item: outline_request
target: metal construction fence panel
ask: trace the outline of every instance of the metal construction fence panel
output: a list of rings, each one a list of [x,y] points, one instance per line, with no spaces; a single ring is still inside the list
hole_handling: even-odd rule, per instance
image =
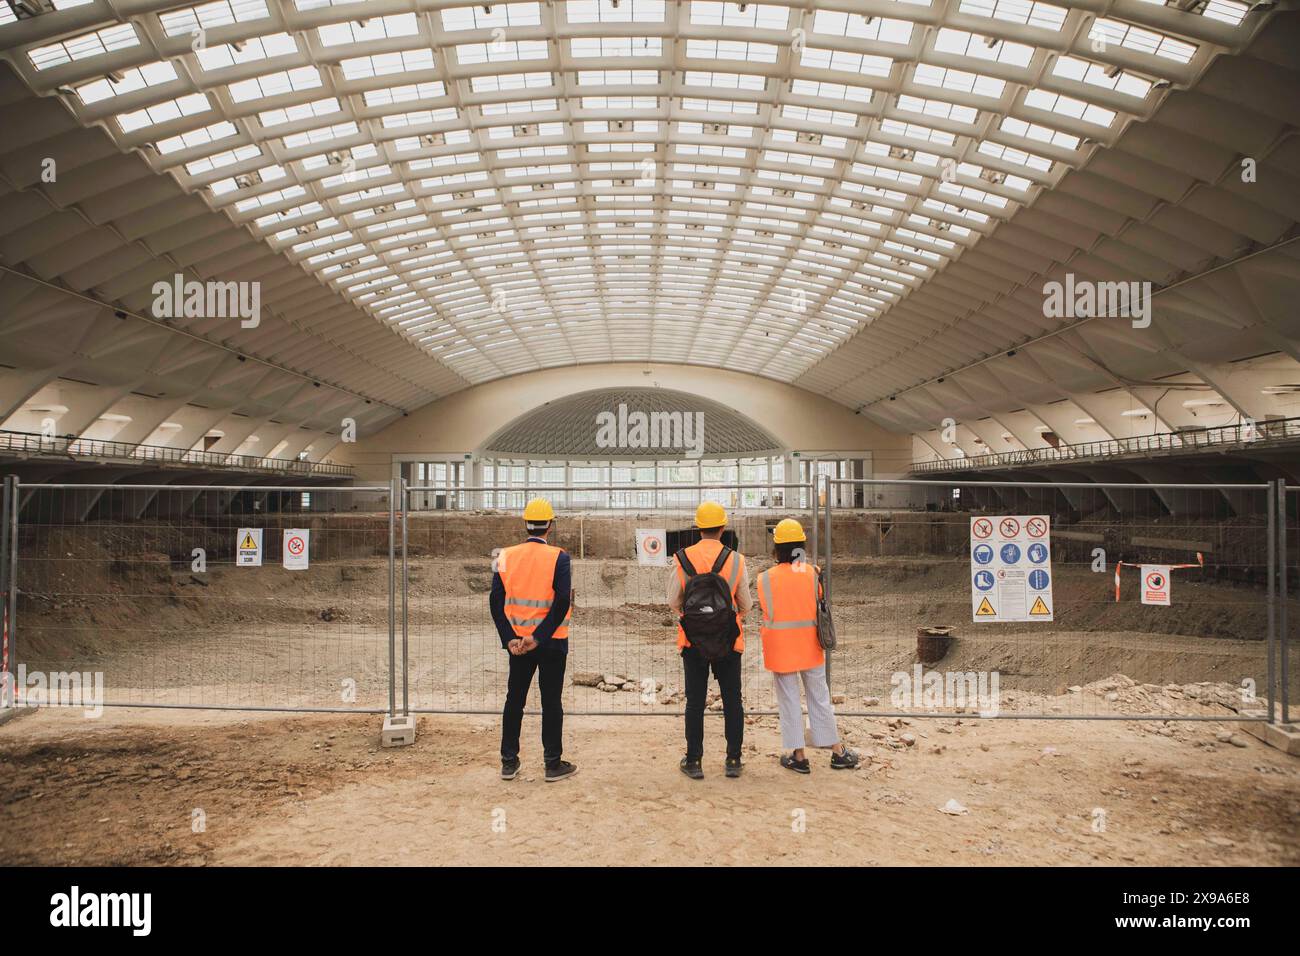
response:
[[[676,643],[677,620],[667,605],[671,552],[696,540],[692,531],[696,504],[703,500],[720,500],[730,508],[738,486],[686,486],[672,490],[679,502],[669,507],[665,490],[658,493],[659,507],[645,489],[614,486],[593,491],[576,487],[505,491],[473,487],[462,492],[472,498],[491,495],[499,514],[423,515],[417,510],[405,516],[406,635],[410,709],[417,712],[438,711],[499,713],[504,703],[509,657],[502,647],[487,607],[496,553],[526,538],[520,515],[527,498],[544,495],[556,506],[557,518],[552,541],[570,553],[573,605],[564,697],[565,709],[577,713],[642,715],[680,713],[684,705],[683,672]],[[728,541],[744,554],[751,586],[756,572],[767,565],[771,527],[782,517],[797,517],[815,534],[815,509],[753,507],[731,510]],[[749,711],[774,711],[771,678],[761,667],[756,600],[744,623],[743,695]],[[638,530],[664,532],[661,566],[644,563],[638,552]],[[816,502],[812,485],[776,485],[786,500]],[[417,501],[429,489],[411,485],[408,496]]]
[[[769,494],[755,507],[734,507],[737,486],[677,488],[672,503],[623,486],[568,488],[464,488],[465,510],[421,511],[429,486],[315,487],[21,483],[6,479],[0,526],[0,591],[6,694],[28,705],[97,686],[104,705],[325,711],[499,713],[509,665],[488,611],[494,556],[525,536],[519,514],[527,497],[544,494],[558,504],[554,542],[570,553],[574,604],[564,703],[573,714],[680,714],[685,701],[674,614],[667,605],[670,567],[653,563],[692,541],[695,504],[708,499],[731,505],[730,540],[746,556],[753,604],[745,622],[743,697],[751,714],[775,711],[772,678],[763,668],[754,578],[771,563],[771,528],[783,516],[800,519],[825,570],[840,643],[830,657],[831,684],[840,713],[1115,719],[1287,719],[1298,676],[1289,630],[1296,627],[1300,490],[1281,485],[1166,485],[827,479],[824,485],[781,485],[781,508]],[[1003,517],[1023,525],[1044,518],[1042,562],[1017,566],[976,550]],[[999,572],[1023,570],[1024,621],[981,616],[981,598],[1007,596]],[[648,556],[640,532],[655,532],[656,552]],[[1051,613],[1028,615],[1040,595]]]
[[[19,599],[8,606],[9,665],[16,701],[35,704],[77,694],[108,705],[241,709],[383,711],[389,706],[389,488],[64,484],[8,484],[14,562],[9,570]]]
[[[846,710],[876,712],[986,712],[991,697],[999,716],[1190,719],[1224,719],[1223,707],[1251,716],[1274,701],[1274,545],[1278,527],[1274,485],[1188,485],[883,480],[830,481],[830,485],[888,487],[894,500],[905,491],[909,509],[851,510],[835,506],[846,495],[826,495],[822,558],[829,567],[839,644],[832,657],[832,693],[845,696]]]
[[[1278,604],[1276,625],[1281,647],[1278,664],[1279,701],[1276,717],[1283,724],[1292,723],[1292,704],[1300,698],[1300,642],[1296,638],[1300,623],[1300,487],[1285,487],[1278,481],[1278,508],[1280,516],[1278,542],[1278,592],[1282,597]]]

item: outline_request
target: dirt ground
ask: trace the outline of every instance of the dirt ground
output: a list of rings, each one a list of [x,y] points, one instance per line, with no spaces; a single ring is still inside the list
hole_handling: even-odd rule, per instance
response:
[[[689,781],[675,768],[681,747],[679,718],[576,717],[566,724],[566,756],[581,765],[576,778],[549,786],[542,779],[535,717],[524,721],[524,770],[514,782],[498,779],[498,721],[484,716],[423,716],[414,747],[386,750],[378,746],[379,718],[360,715],[281,716],[111,709],[94,721],[73,710],[33,711],[0,727],[0,863],[110,865],[435,864],[1062,865],[1295,865],[1300,862],[1300,762],[1268,747],[1224,723],[981,721],[957,715],[936,719],[841,719],[843,733],[869,760],[856,772],[831,771],[825,752],[814,751],[814,774],[802,777],[778,767],[776,719],[753,717],[746,731],[746,772],[738,781],[721,776],[721,721],[708,721],[704,782]],[[950,815],[939,810],[952,799],[967,811]]]
[[[891,702],[891,675],[913,671],[918,625],[957,624],[956,640],[938,671],[1000,675],[1001,713],[1122,718],[1097,721],[981,720],[950,705],[945,717],[844,716],[841,731],[869,760],[857,773],[833,772],[819,753],[811,779],[779,768],[776,718],[751,714],[743,779],[721,777],[721,721],[710,718],[705,782],[681,776],[680,670],[664,600],[664,570],[613,557],[574,559],[576,599],[569,664],[567,754],[583,768],[576,779],[549,786],[542,781],[535,716],[525,723],[525,774],[509,784],[497,778],[498,720],[492,716],[420,716],[417,744],[394,751],[378,747],[380,718],[366,715],[295,715],[113,708],[94,720],[66,708],[28,712],[0,727],[0,864],[676,863],[813,864],[1295,864],[1300,862],[1300,764],[1233,727],[1250,688],[1265,692],[1267,618],[1258,582],[1226,574],[1178,579],[1172,609],[1113,603],[1113,577],[1065,560],[1053,568],[1056,619],[1052,624],[972,626],[968,560],[945,545],[939,555],[843,557],[835,560],[835,610],[840,639],[831,677],[840,713],[919,709]],[[214,565],[198,575],[188,565],[194,529],[125,526],[50,533],[22,568],[16,660],[30,670],[102,672],[108,703],[374,708],[387,705],[387,564],[368,531],[321,530],[310,573]],[[507,662],[487,616],[488,556],[416,556],[410,567],[410,692],[414,707],[499,712]],[[744,663],[745,704],[752,713],[774,705],[753,630]],[[1291,647],[1292,698],[1300,701],[1300,647]],[[1200,722],[1134,721],[1134,715],[1197,716]]]
[[[108,702],[312,707],[387,706],[386,560],[361,556],[314,562],[310,572],[214,567],[202,576],[169,568],[165,555],[129,561],[107,559],[29,562],[32,579],[23,589],[16,659],[30,670],[103,672]],[[1118,673],[1156,685],[1210,682],[1266,688],[1266,619],[1257,589],[1229,581],[1182,582],[1173,608],[1114,603],[1112,577],[1067,564],[1055,569],[1056,622],[1049,624],[970,625],[968,562],[868,557],[836,561],[835,613],[840,638],[831,685],[857,711],[868,698],[888,699],[892,674],[912,670],[918,625],[957,624],[956,641],[941,667],[951,671],[1000,673],[1002,689],[1056,693]],[[573,561],[576,596],[569,673],[612,674],[656,685],[656,700],[570,685],[565,704],[575,710],[642,712],[679,706],[680,666],[675,658],[674,623],[664,604],[664,570],[613,559]],[[499,710],[506,663],[486,608],[492,570],[487,560],[413,559],[409,605],[410,690],[414,707],[484,711]],[[775,706],[755,635],[757,611],[751,610],[744,667],[747,705],[756,710]],[[1300,646],[1291,647],[1292,697],[1300,700]],[[1087,714],[1108,712],[1104,698],[1093,698]],[[354,700],[343,697],[343,685],[356,689]]]

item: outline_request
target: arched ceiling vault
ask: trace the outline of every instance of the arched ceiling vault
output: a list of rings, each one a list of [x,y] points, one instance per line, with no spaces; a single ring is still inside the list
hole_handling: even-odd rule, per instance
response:
[[[1223,363],[1269,352],[1296,361],[1295,246],[1285,245],[1300,220],[1300,31],[1288,2],[1248,5],[1230,0],[1089,0],[1064,6],[1018,0],[915,0],[777,4],[584,0],[457,5],[441,0],[220,0],[195,4],[141,0],[11,0],[0,6],[0,204],[1,399],[9,418],[89,381],[98,391],[77,401],[81,429],[126,417],[137,434],[193,408],[179,435],[276,425],[311,437],[314,457],[349,414],[368,428],[469,385],[537,368],[626,360],[709,364],[796,383],[896,428],[921,431],[943,418],[998,414],[1173,376],[1214,388]],[[1150,336],[1044,317],[1041,285],[1068,271],[1089,279],[1144,279],[1163,287]],[[114,309],[150,317],[153,284],[179,271],[190,278],[261,282],[263,321],[252,330],[224,318],[117,319]],[[1008,370],[990,360],[1020,345],[1032,359]],[[1223,397],[1235,408],[1269,403],[1252,395]],[[1242,159],[1255,162],[1253,182],[1239,176]],[[154,397],[148,413],[121,409]]]
[[[668,389],[627,387],[593,390],[556,401],[525,413],[485,442],[484,455],[561,459],[670,458],[700,457],[713,458],[779,453],[783,444],[762,426],[735,410],[693,394]],[[638,443],[634,415],[644,416],[644,434]],[[602,434],[601,423],[611,428],[610,434]],[[612,446],[607,439],[618,438]]]

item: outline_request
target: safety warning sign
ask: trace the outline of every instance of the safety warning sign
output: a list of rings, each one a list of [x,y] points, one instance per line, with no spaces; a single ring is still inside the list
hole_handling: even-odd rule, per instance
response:
[[[669,564],[666,548],[666,529],[636,529],[636,548],[639,565],[665,567]]]
[[[1171,606],[1171,588],[1170,567],[1166,565],[1141,565],[1140,569],[1141,579],[1141,604],[1167,606]]]
[[[1053,621],[1052,577],[1050,547],[1050,520],[1046,515],[972,517],[970,531],[971,555],[971,589],[973,621],[977,623],[1004,622]]]
[[[263,530],[259,528],[239,528],[237,535],[237,566],[244,567],[260,567],[262,563],[262,556]]]
[[[309,529],[286,529],[284,533],[283,550],[283,565],[285,569],[294,570],[306,570],[309,566]]]

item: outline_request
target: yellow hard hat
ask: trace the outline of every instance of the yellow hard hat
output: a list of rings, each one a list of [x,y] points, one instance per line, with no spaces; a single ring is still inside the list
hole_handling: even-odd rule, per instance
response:
[[[706,530],[725,526],[728,519],[725,509],[719,503],[708,501],[704,501],[697,508],[695,518],[695,524],[697,528]]]
[[[779,544],[798,542],[806,542],[806,536],[802,525],[795,519],[783,519],[775,526],[773,536],[774,543]]]
[[[541,498],[535,498],[528,502],[523,513],[524,521],[532,523],[548,522],[554,520],[555,515],[551,504],[548,500]]]

